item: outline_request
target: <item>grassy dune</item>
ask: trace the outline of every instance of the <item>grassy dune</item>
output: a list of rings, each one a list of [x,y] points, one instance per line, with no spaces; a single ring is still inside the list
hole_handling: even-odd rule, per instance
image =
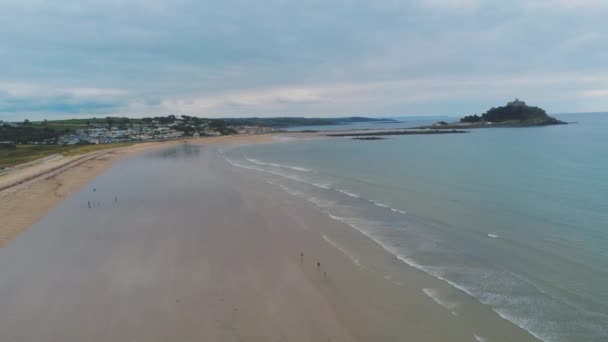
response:
[[[71,145],[67,146],[59,145],[17,145],[17,149],[0,149],[0,168],[17,165],[18,164],[27,162],[53,154],[61,154],[65,156],[68,156],[87,153],[93,151],[126,146],[132,145],[134,143],[112,143],[110,144],[82,145]]]

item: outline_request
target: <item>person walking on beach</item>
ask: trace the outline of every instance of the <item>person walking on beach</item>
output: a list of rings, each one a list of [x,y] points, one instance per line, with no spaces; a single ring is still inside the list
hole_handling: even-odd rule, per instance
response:
[[[317,266],[320,270],[320,261],[317,262]]]

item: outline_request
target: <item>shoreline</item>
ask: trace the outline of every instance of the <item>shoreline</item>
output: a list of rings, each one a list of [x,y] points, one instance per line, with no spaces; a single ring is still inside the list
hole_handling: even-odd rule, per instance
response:
[[[536,341],[533,337],[472,298],[451,308],[452,287],[404,263],[364,234],[320,210],[309,202],[292,196],[276,185],[271,185],[256,172],[233,167],[218,151],[219,147],[192,146],[175,149],[170,156],[155,152],[126,160],[96,179],[97,193],[85,188],[76,192],[25,234],[5,248],[0,248],[0,271],[3,275],[3,285],[0,289],[0,338],[10,340],[18,336],[29,340],[94,341],[144,340],[161,342],[179,340],[239,340],[258,341],[281,340],[312,341],[476,341]],[[87,209],[87,200],[99,200],[101,205]]]
[[[312,221],[310,213],[303,219],[309,229],[317,232],[322,239],[320,243],[327,244],[336,250],[342,259],[360,271],[373,273],[375,280],[388,282],[392,288],[383,290],[392,294],[391,298],[406,296],[410,306],[418,308],[428,305],[427,299],[440,307],[444,314],[449,314],[469,329],[477,329],[473,334],[478,341],[541,341],[540,337],[523,326],[512,317],[508,317],[482,301],[464,288],[453,282],[444,278],[414,262],[384,241],[376,237],[357,223],[336,214],[325,208],[331,200],[326,198],[321,200],[315,195],[290,188],[274,180],[265,182],[276,191],[288,194],[323,216],[329,217],[334,223],[328,224],[321,221]],[[229,163],[240,168],[246,173],[262,173],[264,172],[234,163]],[[410,317],[411,320],[419,320],[422,324],[437,323],[427,318]],[[454,332],[461,331],[462,327],[451,325],[450,330],[444,326],[448,323],[443,322],[438,325]],[[466,340],[466,337],[458,338],[454,335],[446,339],[437,339],[455,341]],[[363,198],[375,205],[395,211],[395,209]],[[333,190],[344,193],[344,189],[328,188],[312,184],[316,187]],[[397,307],[392,316],[404,315]],[[296,218],[301,214],[293,210],[289,215]],[[353,279],[345,283],[354,284],[361,281]],[[393,330],[399,330],[399,323],[394,323]],[[345,193],[350,197],[361,198],[357,195]],[[376,340],[373,335],[363,340]],[[382,306],[390,306],[393,304],[386,303]],[[332,228],[336,225],[343,228]],[[339,292],[332,295],[340,296]],[[407,329],[416,329],[411,326]]]
[[[226,144],[271,142],[275,135],[271,134],[263,135],[236,135],[194,138],[170,141],[140,143],[128,146],[91,152],[80,155],[65,157],[59,155],[49,156],[18,165],[0,175],[0,216],[2,220],[0,224],[0,249],[41,219],[51,210],[69,196],[109,169],[115,162],[129,156],[183,143],[210,144]]]

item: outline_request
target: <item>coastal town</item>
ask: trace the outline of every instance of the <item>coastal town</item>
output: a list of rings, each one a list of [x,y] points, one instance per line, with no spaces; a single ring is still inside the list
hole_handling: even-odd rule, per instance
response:
[[[312,125],[338,125],[356,122],[387,122],[387,119],[365,118],[361,117],[329,118],[279,117],[269,118],[206,118],[184,115],[179,116],[171,114],[166,116],[133,118],[116,116],[50,120],[31,121],[27,118],[20,121],[0,121],[0,175],[21,164],[25,164],[36,160],[43,161],[47,158],[61,157],[81,155],[98,151],[135,145],[146,145],[141,143],[179,141],[191,138],[213,137],[238,135],[259,136],[280,132],[293,127],[304,127]]]
[[[287,128],[330,125],[340,125],[365,122],[376,123],[399,123],[395,120],[384,118],[350,117],[328,118],[274,117],[223,118],[222,119],[183,115],[177,116],[172,114],[166,116],[137,118],[119,117],[93,118],[32,121],[27,119],[17,122],[0,120],[0,142],[0,146],[15,145],[58,145],[62,146],[75,145],[126,143],[175,140],[184,138],[241,134],[255,135],[280,132]]]
[[[234,134],[261,134],[274,132],[276,129],[268,127],[245,125],[230,125],[219,119],[204,119],[182,115],[181,117],[170,115],[163,117],[136,119],[107,117],[102,119],[77,119],[71,120],[31,122],[27,120],[20,122],[0,122],[0,143],[7,144],[61,145],[92,144],[103,144],[131,142],[162,141],[180,139],[188,137],[214,136]]]

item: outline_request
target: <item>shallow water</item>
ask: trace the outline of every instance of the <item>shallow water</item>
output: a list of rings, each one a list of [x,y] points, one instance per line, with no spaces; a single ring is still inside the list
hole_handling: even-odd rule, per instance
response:
[[[331,215],[368,235],[405,262],[448,282],[493,308],[496,312],[545,341],[608,341],[608,154],[608,114],[577,114],[560,116],[562,120],[579,122],[573,125],[534,128],[473,130],[470,134],[430,136],[398,136],[378,141],[357,141],[345,138],[290,142],[271,145],[257,145],[225,150],[225,156],[234,165],[264,172],[271,181],[293,195],[306,199]]]

